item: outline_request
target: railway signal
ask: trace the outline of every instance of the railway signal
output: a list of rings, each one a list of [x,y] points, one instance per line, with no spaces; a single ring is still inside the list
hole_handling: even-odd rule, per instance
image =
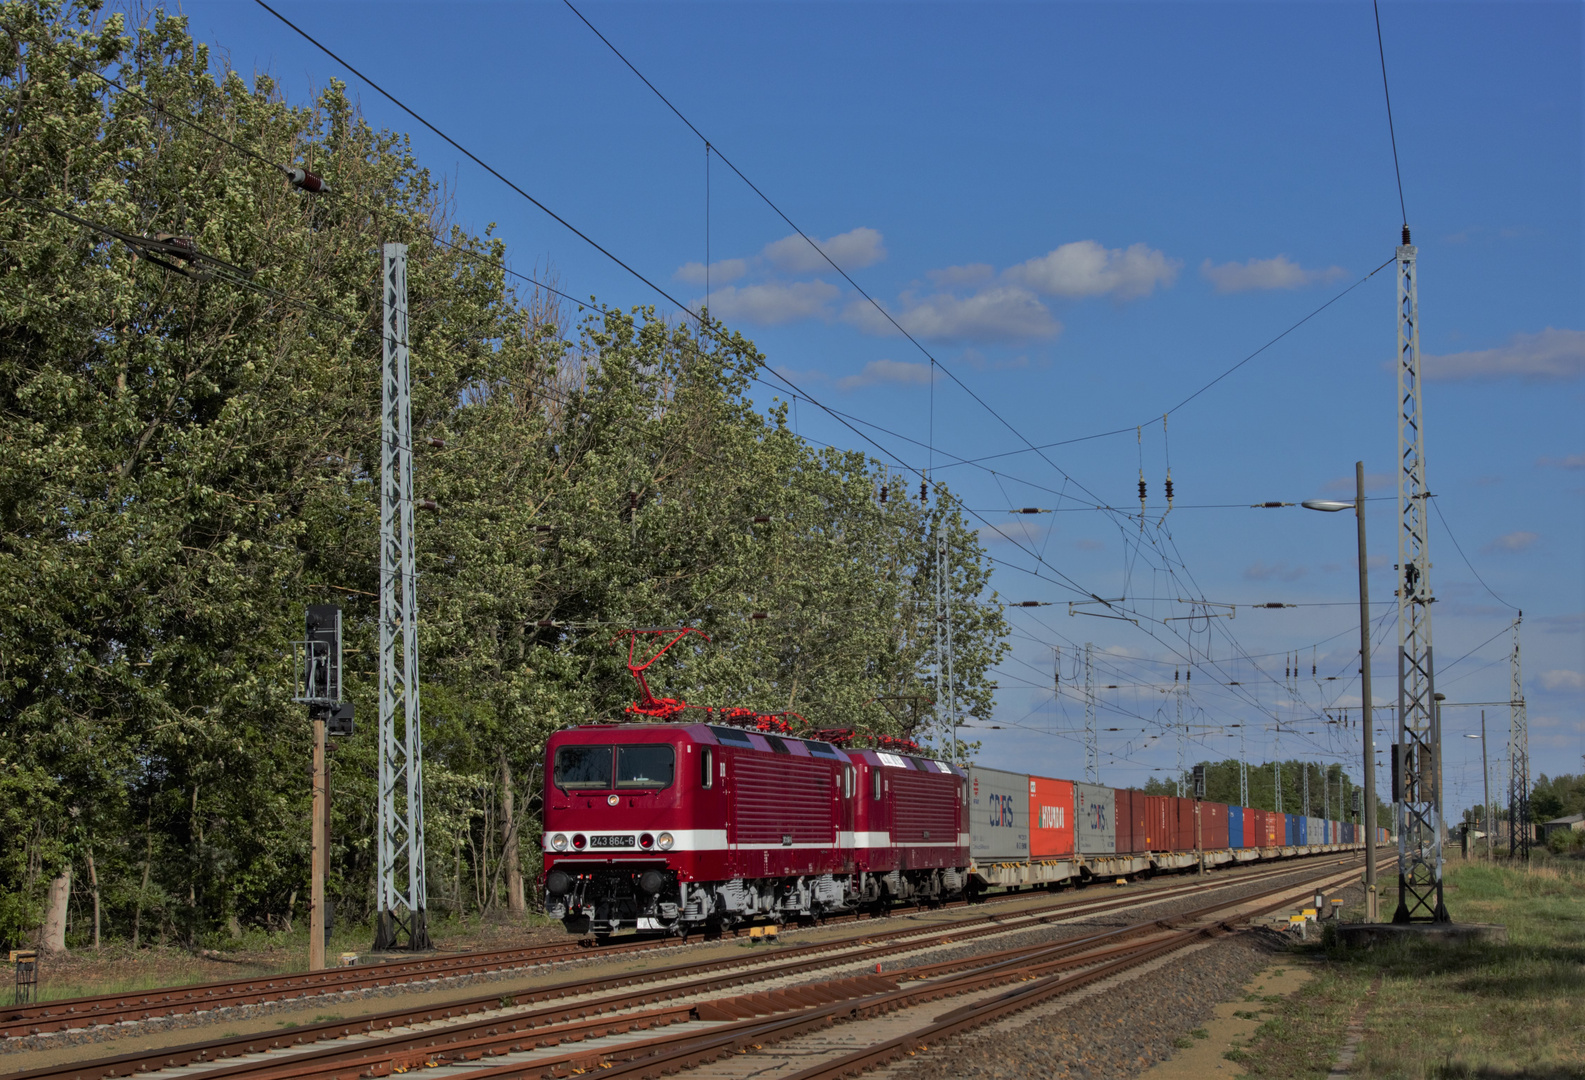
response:
[[[309,970],[325,969],[325,951],[329,930],[328,907],[325,895],[329,842],[329,788],[327,735],[350,736],[353,731],[353,704],[342,700],[342,625],[339,605],[309,605],[305,614],[305,638],[296,644],[296,680],[293,700],[307,706],[314,734],[312,774],[312,817]]]

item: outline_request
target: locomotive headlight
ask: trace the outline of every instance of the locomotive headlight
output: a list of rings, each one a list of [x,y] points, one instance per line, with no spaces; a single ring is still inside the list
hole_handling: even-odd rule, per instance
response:
[[[564,851],[568,845],[568,839],[566,835],[562,833],[557,833],[551,839],[551,845],[555,851]]]
[[[673,835],[668,832],[661,832],[657,838],[656,843],[660,850],[665,851],[670,850],[673,846],[675,841]]]
[[[572,836],[572,844],[573,848],[580,851],[583,850],[587,843],[586,837],[583,834],[579,833]]]

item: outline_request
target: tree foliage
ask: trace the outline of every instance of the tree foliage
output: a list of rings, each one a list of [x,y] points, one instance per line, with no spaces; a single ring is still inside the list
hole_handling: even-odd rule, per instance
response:
[[[883,698],[934,693],[934,544],[946,537],[954,595],[956,694],[967,715],[986,717],[1006,631],[976,536],[947,500],[876,499],[905,485],[863,454],[813,448],[750,396],[763,356],[726,327],[681,325],[647,310],[570,309],[510,285],[501,241],[454,227],[440,190],[399,134],[370,128],[334,81],[310,106],[290,106],[264,76],[246,83],[161,11],[134,29],[89,3],[0,2],[0,206],[0,823],[11,841],[0,855],[0,936],[17,942],[37,927],[45,881],[92,855],[111,935],[193,941],[235,921],[280,927],[307,909],[309,723],[291,698],[290,648],[309,602],[343,604],[349,689],[362,722],[335,752],[333,894],[343,915],[365,916],[372,900],[378,557],[380,243],[408,243],[416,485],[441,508],[417,523],[431,906],[478,910],[502,902],[508,836],[532,835],[536,772],[545,736],[566,724],[619,716],[634,692],[613,637],[626,626],[695,625],[712,639],[680,646],[651,672],[658,690],[704,703],[803,713],[814,723],[900,731]],[[174,234],[241,273],[178,261],[162,267],[103,229],[141,237]],[[287,185],[278,166],[296,163],[323,175],[332,193],[312,197]]]
[[[1537,823],[1585,812],[1585,774],[1560,774],[1550,778],[1543,772],[1535,782],[1531,797],[1531,818]]]

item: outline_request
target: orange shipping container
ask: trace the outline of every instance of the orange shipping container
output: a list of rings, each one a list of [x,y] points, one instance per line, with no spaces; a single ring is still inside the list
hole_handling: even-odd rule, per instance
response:
[[[1072,818],[1074,810],[1074,787],[1071,781],[1030,776],[1029,780],[1030,790],[1029,821],[1031,858],[1047,858],[1071,855],[1074,851],[1074,831]]]

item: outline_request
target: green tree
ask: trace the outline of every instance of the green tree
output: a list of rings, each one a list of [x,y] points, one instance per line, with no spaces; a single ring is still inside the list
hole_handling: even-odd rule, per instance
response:
[[[679,325],[649,311],[571,311],[508,284],[503,243],[450,226],[441,194],[400,135],[368,127],[335,82],[308,107],[289,106],[266,77],[245,83],[160,10],[135,29],[90,2],[0,0],[0,104],[6,127],[0,170],[0,597],[0,823],[14,840],[0,854],[0,936],[17,942],[39,924],[45,884],[66,867],[93,865],[108,932],[137,940],[198,940],[235,922],[285,928],[305,908],[309,724],[291,695],[290,647],[309,602],[344,606],[346,682],[361,724],[333,753],[333,895],[343,918],[362,918],[372,906],[378,581],[379,243],[408,243],[416,485],[441,508],[417,521],[431,906],[458,911],[519,906],[545,736],[568,723],[620,717],[634,690],[612,638],[625,627],[687,624],[704,630],[654,669],[656,689],[705,704],[802,713],[811,724],[903,732],[885,699],[934,695],[934,546],[945,536],[953,597],[955,695],[965,715],[986,717],[1007,630],[979,542],[942,488],[930,504],[874,494],[905,485],[862,454],[812,447],[789,430],[784,407],[758,408],[749,393],[764,356],[728,327]],[[139,238],[170,233],[226,265],[148,259],[106,229]],[[333,194],[312,197],[284,183],[281,164],[304,164],[325,177]],[[940,703],[916,733],[940,744]]]

